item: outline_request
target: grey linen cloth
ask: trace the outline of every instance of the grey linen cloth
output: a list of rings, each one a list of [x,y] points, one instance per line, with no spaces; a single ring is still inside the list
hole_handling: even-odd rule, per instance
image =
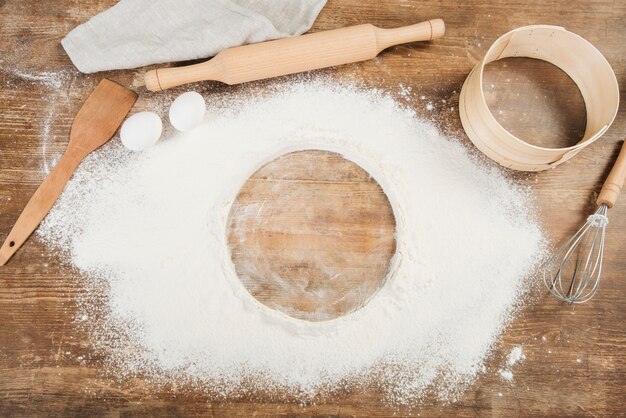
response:
[[[151,64],[189,60],[213,56],[225,48],[301,34],[308,31],[327,0],[121,0],[114,6],[74,29],[62,40],[62,45],[74,64],[81,72],[88,73],[107,70],[135,68]]]

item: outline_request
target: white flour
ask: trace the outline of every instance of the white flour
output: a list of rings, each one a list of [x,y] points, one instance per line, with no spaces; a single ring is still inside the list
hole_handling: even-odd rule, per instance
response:
[[[523,352],[523,348],[521,346],[517,346],[512,349],[507,358],[506,364],[507,368],[501,369],[498,371],[503,379],[509,382],[512,382],[514,377],[512,372],[510,369],[515,365],[525,359],[525,356]]]
[[[521,346],[517,346],[512,349],[507,358],[507,365],[510,367],[525,359],[525,356],[523,352],[523,348]]]
[[[20,79],[33,83],[38,83],[50,89],[55,90],[61,89],[71,78],[72,72],[67,71],[49,72],[30,73],[14,68],[6,70],[6,69],[0,67],[2,69],[7,71],[14,76]]]
[[[383,389],[389,402],[411,404],[430,392],[451,401],[476,378],[496,340],[522,299],[527,282],[543,255],[544,242],[525,189],[512,183],[497,169],[482,167],[459,145],[383,93],[320,81],[287,83],[262,96],[207,97],[209,108],[205,124],[195,131],[165,140],[146,153],[132,154],[116,146],[108,146],[89,158],[80,168],[38,233],[49,243],[61,248],[86,279],[81,323],[90,331],[96,350],[106,354],[108,366],[121,377],[142,373],[161,383],[192,382],[212,394],[236,395],[247,388],[286,391],[299,399],[356,384],[374,384]],[[247,293],[235,275],[227,245],[225,227],[230,205],[244,181],[261,165],[284,152],[308,148],[335,150],[365,168],[385,190],[393,207],[397,224],[397,251],[387,283],[364,308],[339,319],[317,323],[295,320],[260,304]]]

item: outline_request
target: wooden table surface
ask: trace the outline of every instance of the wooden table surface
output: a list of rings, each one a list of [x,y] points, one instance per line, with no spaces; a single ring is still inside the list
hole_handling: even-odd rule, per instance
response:
[[[432,398],[412,408],[386,406],[375,388],[356,389],[310,405],[282,402],[244,400],[211,402],[201,394],[173,388],[156,388],[139,378],[118,382],[101,367],[102,354],[92,352],[86,333],[76,328],[77,299],[82,291],[72,270],[33,237],[0,272],[0,416],[252,416],[305,414],[311,416],[400,416],[409,414],[425,416],[567,416],[624,416],[626,395],[626,196],[609,212],[602,286],[592,302],[575,307],[557,302],[539,288],[533,301],[503,334],[482,375],[456,404],[443,405]],[[320,71],[326,75],[388,90],[447,133],[472,147],[461,129],[458,113],[458,96],[465,77],[495,39],[513,28],[530,24],[559,24],[591,41],[609,60],[626,97],[626,0],[505,2],[497,1],[330,0],[314,25],[313,32],[367,22],[388,28],[440,17],[448,24],[445,38],[432,43],[403,45],[384,52],[376,60]],[[59,0],[52,2],[0,0],[0,240],[5,238],[26,202],[66,147],[72,118],[96,83],[105,76],[130,87],[137,81],[138,71],[118,71],[85,76],[76,71],[58,42],[71,29],[116,1]],[[584,129],[585,107],[571,80],[549,65],[519,58],[494,65],[485,80],[488,99],[503,123],[517,134],[549,146],[575,143]],[[556,242],[573,233],[593,208],[595,198],[626,133],[626,110],[623,102],[615,123],[604,137],[557,170],[534,174],[510,172],[511,176],[529,182],[547,235]],[[341,168],[363,180],[354,183],[375,193],[377,187],[338,157],[309,152],[266,168],[240,199],[252,199],[254,190],[263,192],[263,178],[281,178],[287,169],[297,170],[302,180]],[[141,96],[133,111],[149,109],[163,113],[173,97],[185,88],[157,94],[135,87]],[[514,368],[514,384],[505,383],[497,372],[507,354],[521,344],[527,359]],[[192,86],[208,97],[215,92],[262,87],[263,83],[232,87],[208,83]],[[387,201],[374,195],[374,212],[384,215]],[[379,254],[384,265],[386,252],[393,251],[393,242],[380,237],[388,246]],[[313,163],[322,173],[305,172]],[[385,235],[394,229],[387,217]],[[297,182],[286,189],[299,191]],[[306,304],[293,309],[309,310]]]

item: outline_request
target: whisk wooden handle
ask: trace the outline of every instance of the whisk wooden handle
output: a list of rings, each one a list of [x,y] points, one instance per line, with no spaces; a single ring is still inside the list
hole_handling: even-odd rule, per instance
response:
[[[597,205],[606,204],[610,209],[614,205],[619,194],[624,184],[626,176],[626,146],[623,142],[620,153],[613,167],[602,188],[597,200]]]
[[[391,29],[382,29],[369,24],[354,26],[226,49],[210,60],[202,63],[183,67],[165,68],[148,71],[145,76],[146,88],[151,91],[157,91],[197,81],[214,80],[229,84],[235,84],[274,77],[371,59],[384,49],[399,44],[420,41],[428,41],[443,36],[446,28],[442,19],[435,19],[412,25]]]

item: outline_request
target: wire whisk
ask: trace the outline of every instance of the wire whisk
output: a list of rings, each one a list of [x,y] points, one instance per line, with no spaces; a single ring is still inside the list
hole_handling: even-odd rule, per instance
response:
[[[571,303],[584,303],[591,299],[598,290],[602,274],[602,264],[605,242],[605,230],[609,222],[608,217],[608,209],[612,208],[623,185],[626,174],[626,146],[622,145],[621,152],[604,184],[596,202],[598,206],[596,212],[588,217],[586,222],[545,264],[543,277],[545,286],[557,299]]]

